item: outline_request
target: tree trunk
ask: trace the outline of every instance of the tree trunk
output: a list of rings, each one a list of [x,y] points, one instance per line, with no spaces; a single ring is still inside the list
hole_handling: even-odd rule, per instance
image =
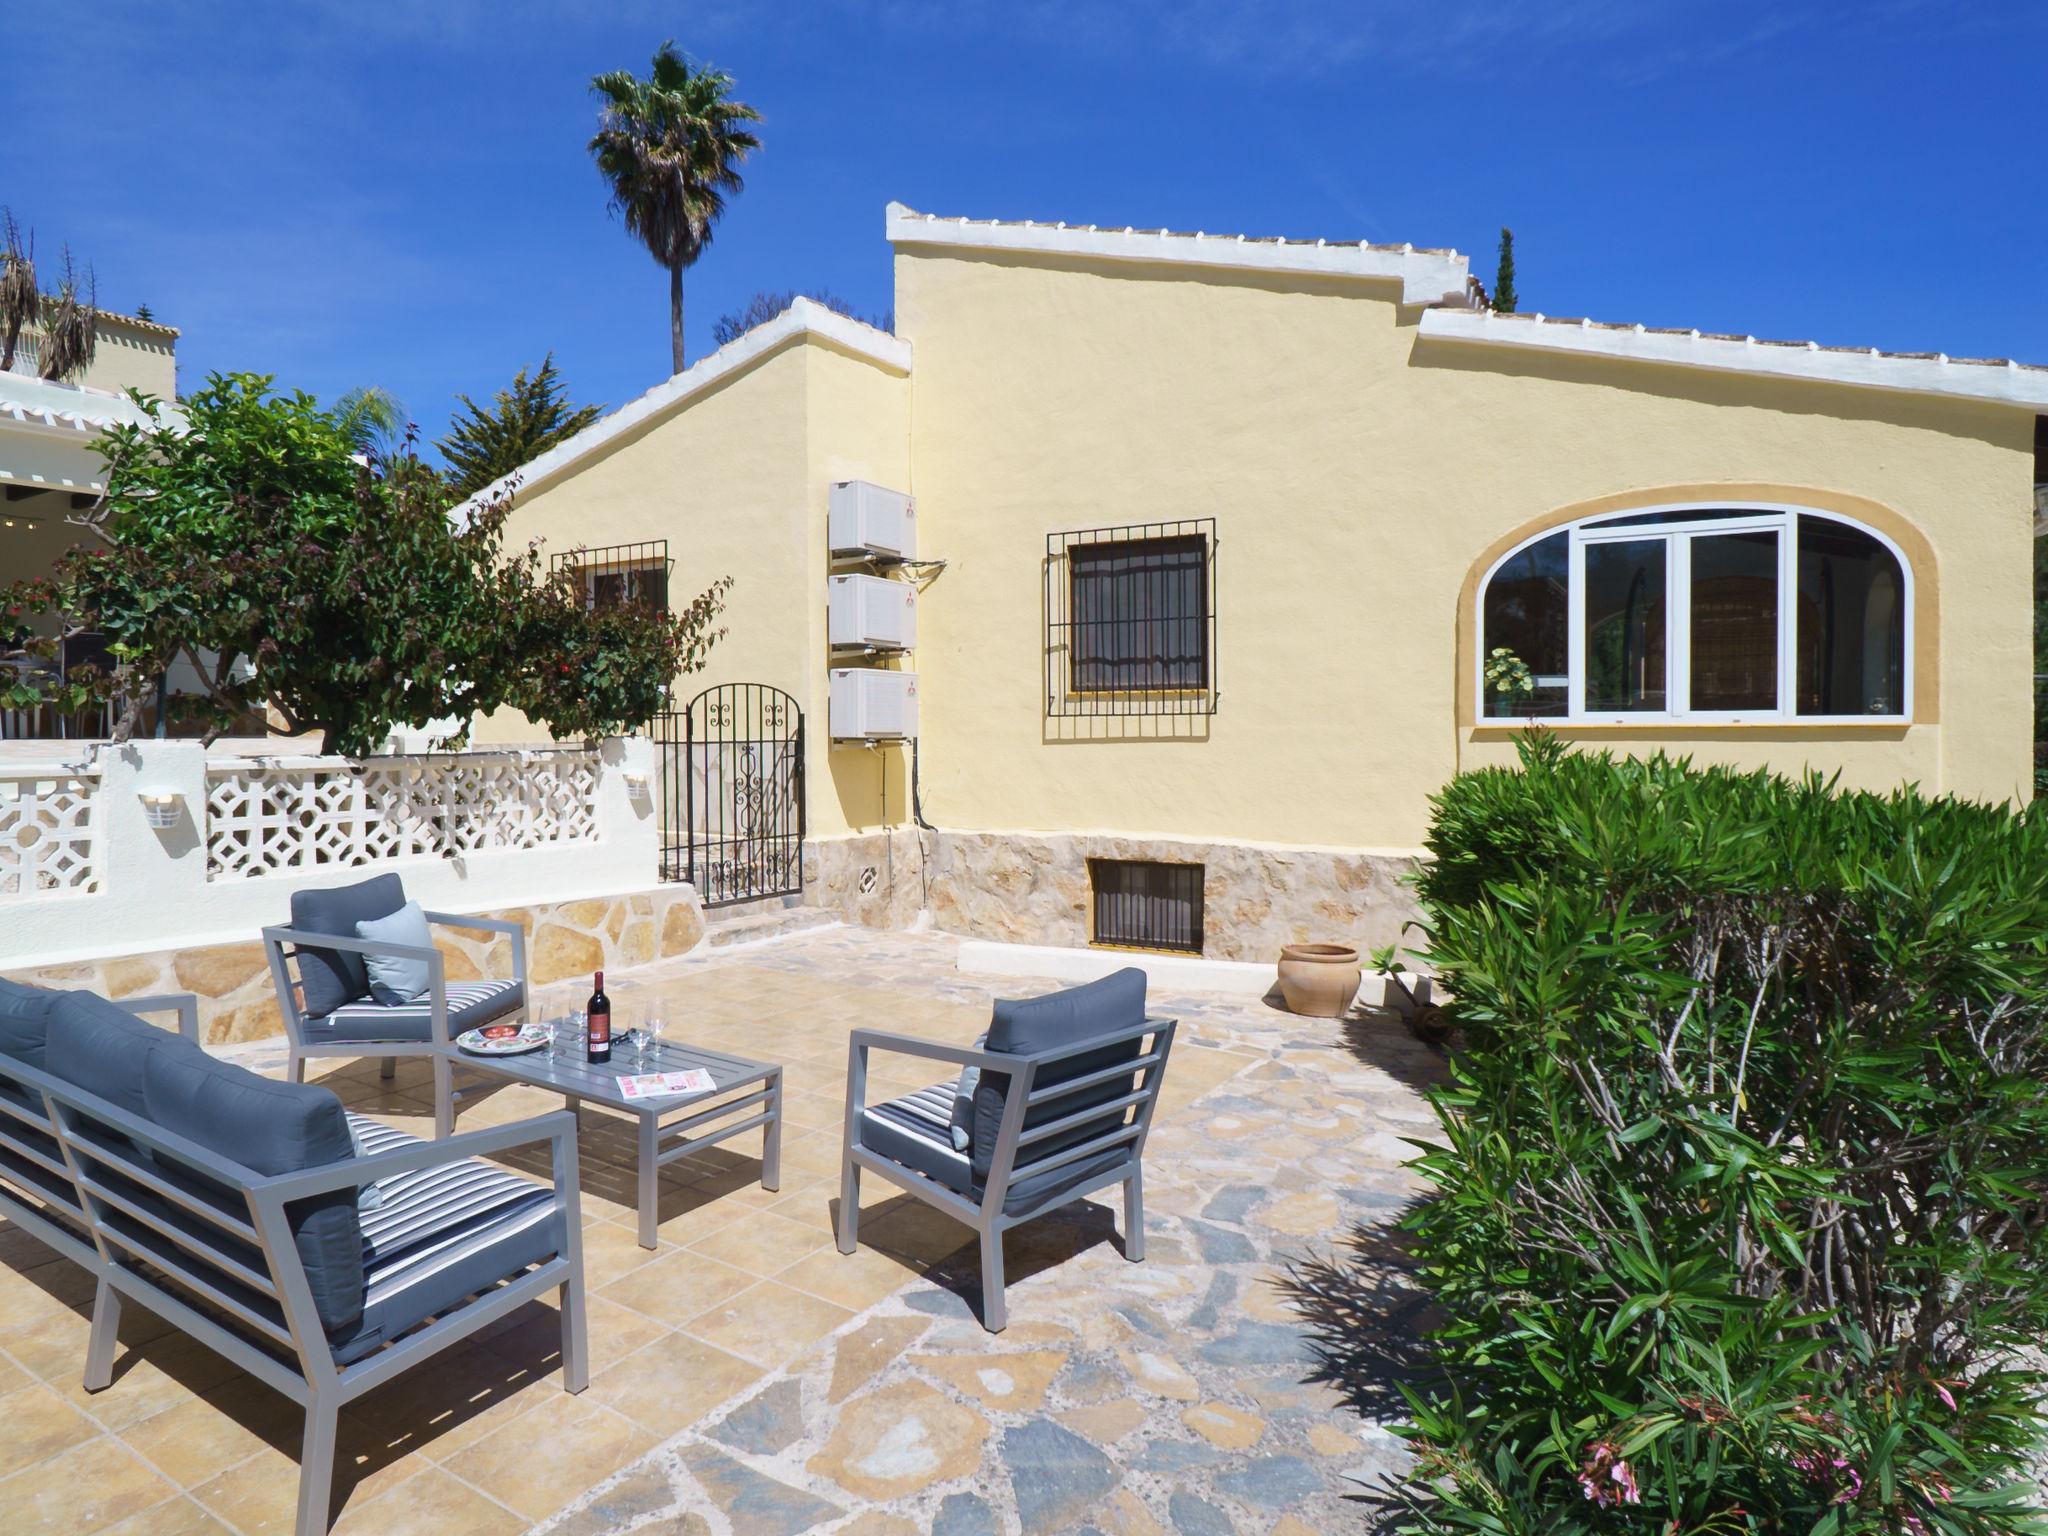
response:
[[[683,272],[680,264],[670,268],[670,294],[673,372],[680,374],[685,368],[683,293]]]

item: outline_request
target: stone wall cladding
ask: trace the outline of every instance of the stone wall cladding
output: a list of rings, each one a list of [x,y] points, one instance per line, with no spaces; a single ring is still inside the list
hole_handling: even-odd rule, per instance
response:
[[[806,849],[807,901],[854,922],[883,927],[908,927],[927,903],[939,930],[975,938],[1023,944],[1084,947],[1090,943],[1090,857],[1154,860],[1204,865],[1205,957],[1263,963],[1275,962],[1284,943],[1343,942],[1365,949],[1401,940],[1404,927],[1419,915],[1405,878],[1417,867],[1416,855],[1092,834],[982,833],[907,829],[812,842]],[[859,889],[867,870],[877,872],[870,891]],[[894,888],[887,871],[893,841]]]
[[[589,974],[600,968],[615,973],[694,950],[705,936],[705,918],[697,893],[687,884],[613,896],[491,910],[480,915],[520,922],[525,929],[530,977],[536,986]],[[189,991],[199,997],[201,1038],[211,1046],[281,1035],[282,1023],[263,946],[253,941],[100,959],[7,971],[8,979],[39,986],[82,988],[113,998]],[[482,931],[436,929],[436,938],[450,982],[510,974],[510,938]]]
[[[828,909],[847,921],[870,927],[909,928],[925,905],[923,847],[946,834],[925,832],[912,827],[808,841],[805,846],[805,904]]]

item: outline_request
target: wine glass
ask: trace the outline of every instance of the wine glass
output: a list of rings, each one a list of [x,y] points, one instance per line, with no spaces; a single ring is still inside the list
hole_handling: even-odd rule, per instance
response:
[[[666,1026],[664,1012],[656,1006],[648,1008],[643,1019],[640,1035],[640,1054],[643,1064],[651,1058],[658,1059]]]

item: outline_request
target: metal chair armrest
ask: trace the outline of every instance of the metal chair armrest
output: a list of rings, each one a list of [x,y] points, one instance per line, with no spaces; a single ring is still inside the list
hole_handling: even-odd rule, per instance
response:
[[[381,940],[371,940],[267,926],[261,931],[266,943],[287,944],[297,948],[320,948],[408,959],[433,960],[439,958],[439,951],[431,946],[416,946]]]
[[[190,993],[137,996],[114,1000],[117,1007],[137,1016],[150,1012],[175,1011],[178,1017],[178,1031],[183,1038],[195,1045],[199,1043],[198,1026],[198,997]]]
[[[528,985],[525,924],[514,920],[487,918],[427,911],[425,916],[431,925],[504,933],[510,938],[514,978],[523,988]]]
[[[422,913],[430,925],[473,929],[524,935],[524,925],[518,921],[430,911]]]
[[[849,1053],[864,1053],[870,1049],[946,1062],[962,1066],[980,1066],[1002,1071],[1012,1068],[1024,1058],[1009,1053],[993,1052],[981,1047],[961,1047],[918,1037],[870,1029],[854,1029],[849,1036]]]
[[[565,1138],[574,1140],[577,1117],[564,1109],[531,1118],[359,1157],[345,1159],[313,1169],[252,1181],[249,1193],[286,1202],[336,1190],[353,1188],[417,1169],[483,1156],[548,1140],[557,1143],[552,1167],[560,1178]]]

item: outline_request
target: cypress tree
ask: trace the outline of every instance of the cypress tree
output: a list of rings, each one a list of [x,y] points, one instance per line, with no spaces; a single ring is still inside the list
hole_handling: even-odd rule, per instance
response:
[[[1518,298],[1515,287],[1515,271],[1512,230],[1503,226],[1500,235],[1498,261],[1492,300],[1493,312],[1508,314],[1516,312]]]

